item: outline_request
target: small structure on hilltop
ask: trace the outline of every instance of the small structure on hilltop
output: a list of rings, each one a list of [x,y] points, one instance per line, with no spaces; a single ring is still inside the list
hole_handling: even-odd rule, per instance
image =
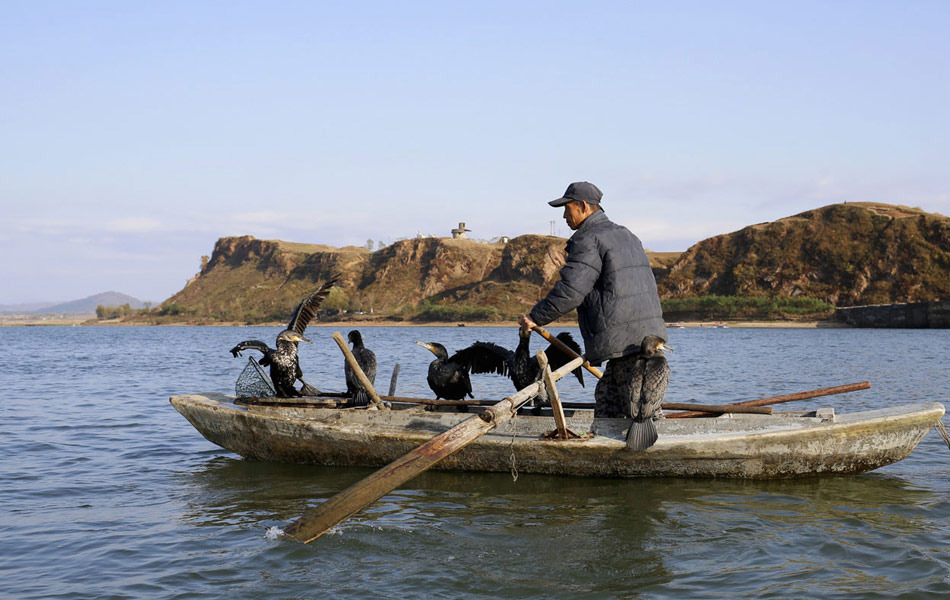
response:
[[[453,239],[467,239],[466,232],[470,232],[472,230],[465,228],[465,222],[459,222],[458,228],[452,229],[451,232]]]

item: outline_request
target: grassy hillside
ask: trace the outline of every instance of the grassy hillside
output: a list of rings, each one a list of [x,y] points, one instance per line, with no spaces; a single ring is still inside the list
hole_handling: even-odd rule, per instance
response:
[[[753,225],[733,233],[717,236],[697,243],[680,257],[661,281],[661,294],[665,299],[712,295],[733,296],[813,297],[837,306],[899,302],[926,301],[950,297],[950,218],[912,208],[870,203],[849,203],[828,206],[769,223]]]
[[[511,320],[527,310],[555,284],[564,261],[564,238],[526,234],[504,244],[442,238],[422,238],[400,241],[375,252],[359,247],[334,248],[330,246],[255,239],[251,236],[220,238],[201,272],[158,308],[139,315],[138,320],[153,322],[185,321],[195,323],[228,322],[252,323],[285,321],[301,298],[335,275],[340,283],[325,303],[324,319],[359,313],[361,318],[465,320]],[[911,208],[879,204],[852,203],[832,205],[704,240],[682,253],[649,253],[668,321],[685,317],[778,319],[822,318],[836,306],[933,300],[950,297],[950,218]]]

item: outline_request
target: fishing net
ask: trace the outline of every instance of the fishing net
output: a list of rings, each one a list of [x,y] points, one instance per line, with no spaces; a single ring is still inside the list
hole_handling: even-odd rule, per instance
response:
[[[235,387],[236,395],[240,398],[251,398],[272,397],[276,397],[276,392],[268,374],[263,370],[253,357],[249,357],[248,362],[238,378]]]

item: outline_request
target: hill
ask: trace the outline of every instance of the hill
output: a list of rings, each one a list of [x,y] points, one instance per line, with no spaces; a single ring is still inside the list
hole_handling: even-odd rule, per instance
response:
[[[671,298],[711,295],[730,296],[814,297],[838,306],[927,301],[950,297],[950,218],[909,207],[874,203],[847,203],[827,206],[775,221],[748,226],[739,231],[706,239],[689,248],[659,279],[661,298]]]
[[[48,307],[54,306],[57,303],[51,302],[36,302],[34,303],[12,304],[4,305],[0,305],[0,315],[21,315],[41,312]]]
[[[30,305],[13,305],[0,307],[0,314],[29,314],[90,315],[95,314],[98,305],[109,306],[121,306],[127,303],[134,309],[141,309],[146,305],[137,298],[113,291],[109,291],[80,299],[62,303],[55,303],[49,302]]]
[[[410,318],[435,307],[450,305],[457,314],[484,308],[481,318],[513,318],[553,286],[564,260],[564,238],[525,234],[505,244],[446,238],[419,238],[399,241],[375,252],[359,247],[340,248],[257,239],[250,236],[220,238],[206,266],[179,292],[162,304],[158,311],[160,317],[202,321],[255,322],[284,321],[301,298],[330,277],[337,276],[340,284],[323,305],[326,310],[389,315],[397,319]],[[456,316],[441,314],[449,320]]]
[[[362,247],[339,247],[257,239],[249,236],[220,238],[202,270],[186,286],[156,309],[135,318],[152,322],[284,322],[300,299],[330,277],[337,276],[340,283],[324,304],[325,318],[345,311],[369,318],[436,320],[509,320],[527,310],[554,285],[564,261],[564,238],[524,234],[505,243],[485,243],[467,239],[421,238],[400,241],[374,252]],[[814,318],[840,305],[925,301],[950,297],[950,218],[908,207],[866,203],[830,205],[701,241],[683,253],[649,253],[664,305],[684,313],[693,312],[690,302],[699,298],[718,312],[723,305],[748,304],[718,318],[741,314],[764,318]]]

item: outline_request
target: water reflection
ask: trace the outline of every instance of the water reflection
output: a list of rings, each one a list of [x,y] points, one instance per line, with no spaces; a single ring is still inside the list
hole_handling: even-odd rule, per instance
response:
[[[295,560],[323,565],[328,552],[338,560],[377,563],[376,568],[385,569],[385,558],[397,548],[403,574],[392,593],[409,593],[439,581],[465,595],[504,593],[510,595],[632,596],[677,590],[687,595],[692,586],[725,585],[722,597],[763,592],[762,569],[800,576],[811,582],[804,595],[813,595],[816,575],[857,589],[906,584],[907,574],[892,561],[894,539],[908,540],[901,559],[914,565],[914,584],[933,590],[941,589],[945,572],[926,545],[930,536],[946,537],[946,526],[931,521],[932,508],[946,514],[946,500],[899,477],[877,474],[784,481],[750,481],[679,479],[612,480],[522,475],[515,482],[509,474],[426,472],[309,546],[262,541],[258,559],[273,563],[290,586],[311,582],[314,575],[287,575]],[[183,519],[195,525],[251,528],[262,538],[267,527],[289,523],[306,508],[370,474],[373,470],[271,464],[219,457],[180,477],[189,500]],[[723,568],[724,551],[730,566]]]

